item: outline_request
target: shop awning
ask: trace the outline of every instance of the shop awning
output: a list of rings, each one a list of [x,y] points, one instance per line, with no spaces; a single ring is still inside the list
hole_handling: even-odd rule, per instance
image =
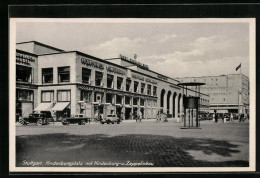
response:
[[[57,102],[53,108],[50,110],[55,111],[62,111],[71,103],[69,102]]]
[[[41,104],[37,106],[34,110],[35,111],[50,111],[52,106],[52,103],[41,103]]]

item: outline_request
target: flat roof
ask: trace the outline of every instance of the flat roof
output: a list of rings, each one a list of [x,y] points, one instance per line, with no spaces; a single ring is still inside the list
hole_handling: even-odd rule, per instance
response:
[[[33,56],[38,57],[38,55],[34,53],[32,53],[25,51],[17,49],[15,50],[20,53],[24,53],[28,55],[32,55]]]
[[[28,41],[24,42],[15,43],[18,44],[33,43],[34,43],[38,45],[43,46],[54,50],[61,51],[65,51],[63,50],[58,48],[48,45],[45,44],[37,41]]]
[[[227,74],[217,75],[213,76],[215,75],[211,76],[212,75],[208,76],[204,76],[194,77],[189,77],[175,78],[178,79],[183,79],[194,78],[198,78],[211,77],[220,77],[232,75],[242,75],[248,77],[246,75],[242,74],[238,73],[240,74]]]

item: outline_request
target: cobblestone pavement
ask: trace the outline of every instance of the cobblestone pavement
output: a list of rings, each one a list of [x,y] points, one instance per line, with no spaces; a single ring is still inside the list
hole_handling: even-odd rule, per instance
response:
[[[16,126],[16,162],[17,166],[31,166],[29,161],[43,161],[39,166],[46,166],[46,162],[62,161],[67,162],[78,161],[84,164],[79,166],[131,166],[135,165],[140,166],[173,167],[232,167],[236,166],[240,167],[249,165],[249,123],[215,123],[207,121],[201,122],[201,129],[179,129],[184,125],[181,123],[174,123],[173,121],[157,123],[155,121],[143,122],[144,123],[124,122],[120,124],[103,124],[75,125],[65,126],[59,125],[37,126],[32,125],[26,126]]]

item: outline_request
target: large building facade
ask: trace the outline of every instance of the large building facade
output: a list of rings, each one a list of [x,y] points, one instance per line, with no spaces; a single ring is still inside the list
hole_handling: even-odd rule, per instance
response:
[[[238,113],[248,113],[249,111],[249,78],[246,76],[242,74],[228,74],[230,75],[210,76],[196,77],[178,78],[179,81],[184,82],[203,82],[206,84],[205,85],[201,87],[201,92],[204,93],[208,94],[210,97],[210,109],[212,113],[215,109],[216,110],[221,113],[221,112]]]
[[[167,114],[169,118],[178,118],[183,112],[183,99],[186,95],[191,96],[196,96],[200,95],[200,110],[207,112],[209,108],[209,97],[207,94],[199,93],[191,89],[184,93],[183,87],[177,85],[179,81],[150,70],[148,66],[137,61],[123,56],[116,58],[103,60],[78,51],[65,51],[34,41],[17,43],[16,58],[16,114],[23,117],[27,117],[32,111],[49,112],[57,119],[76,114],[87,114],[91,113],[91,118],[97,118],[99,113],[106,114],[121,114],[121,117],[126,120],[133,119],[133,114],[141,112],[144,119],[156,118],[158,111],[162,111]]]

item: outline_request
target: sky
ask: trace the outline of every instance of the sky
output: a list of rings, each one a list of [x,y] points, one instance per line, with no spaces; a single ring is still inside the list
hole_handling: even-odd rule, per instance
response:
[[[166,23],[136,23],[132,22],[118,23],[119,22],[111,23],[98,22],[94,23],[62,22],[18,22],[16,32],[16,42],[32,41],[36,41],[68,51],[77,50],[102,59],[115,58],[121,54],[130,58],[134,58],[135,53],[137,56],[137,61],[148,65],[150,69],[172,78],[210,76],[218,75],[240,73],[234,69],[241,63],[242,65],[242,73],[249,76],[249,24],[245,22],[227,23],[176,23],[172,22]]]

